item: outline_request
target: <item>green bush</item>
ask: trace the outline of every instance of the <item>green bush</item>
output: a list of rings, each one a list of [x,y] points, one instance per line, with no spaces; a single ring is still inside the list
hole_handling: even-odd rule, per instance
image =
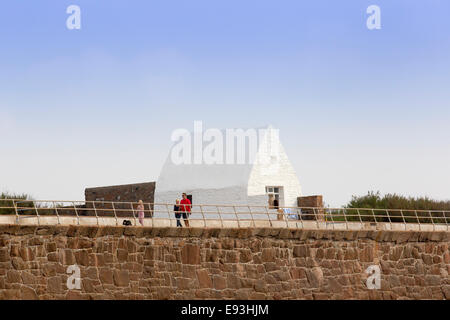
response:
[[[439,201],[431,199],[427,197],[407,197],[395,194],[388,194],[381,196],[380,192],[369,191],[367,195],[361,196],[353,196],[350,202],[344,207],[349,208],[363,208],[386,209],[394,209],[417,210],[450,210],[450,201]]]
[[[431,219],[436,223],[441,223],[450,222],[450,201],[440,201],[431,199],[427,197],[407,197],[395,194],[387,194],[383,196],[378,192],[369,191],[365,196],[352,196],[351,200],[344,208],[348,209],[357,208],[384,209],[382,210],[359,210],[361,214],[368,215],[375,213],[376,217],[372,218],[366,217],[369,221],[380,221],[389,222],[388,213],[391,222],[403,222],[402,213],[406,222],[421,223],[431,223]],[[420,211],[422,210],[432,210],[437,212]],[[395,209],[402,209],[402,212]]]
[[[0,196],[0,214],[15,214],[15,210],[11,208],[15,207],[14,206],[13,201],[9,200],[5,200],[7,199],[28,200],[32,200],[32,197],[26,194],[1,193]],[[32,209],[33,205],[32,202],[27,202],[19,204],[22,207],[31,207]]]

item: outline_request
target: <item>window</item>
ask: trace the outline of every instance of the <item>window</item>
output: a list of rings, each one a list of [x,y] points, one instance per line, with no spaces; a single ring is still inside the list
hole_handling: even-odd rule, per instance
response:
[[[266,189],[266,193],[268,196],[268,204],[270,209],[278,209],[280,205],[280,195],[282,188],[283,187],[271,186],[267,186]]]

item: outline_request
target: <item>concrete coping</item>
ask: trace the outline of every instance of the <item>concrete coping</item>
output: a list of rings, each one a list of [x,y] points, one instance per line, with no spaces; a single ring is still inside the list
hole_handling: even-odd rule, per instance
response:
[[[319,230],[299,229],[277,228],[192,228],[158,227],[114,226],[88,226],[66,225],[61,226],[37,225],[10,225],[0,225],[0,235],[46,235],[74,237],[81,237],[96,238],[106,236],[120,236],[154,238],[162,237],[197,238],[219,238],[223,237],[238,238],[244,239],[258,237],[265,237],[281,239],[293,239],[304,240],[313,239],[318,240],[322,239],[339,241],[346,240],[366,239],[381,242],[422,242],[429,241],[444,242],[450,240],[450,232],[444,231],[404,231],[382,230]]]

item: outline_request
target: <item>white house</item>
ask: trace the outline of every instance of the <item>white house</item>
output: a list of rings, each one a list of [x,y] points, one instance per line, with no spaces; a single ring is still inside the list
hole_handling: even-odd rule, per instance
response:
[[[267,206],[270,198],[278,200],[280,207],[297,207],[297,197],[301,196],[301,188],[296,174],[280,142],[278,130],[270,126],[265,128],[242,130],[229,129],[225,130],[209,129],[204,132],[184,133],[181,140],[174,144],[157,180],[154,199],[155,204],[173,204],[176,199],[180,199],[183,192],[187,193],[192,199],[192,204],[218,204]],[[182,153],[185,161],[179,161]],[[212,141],[206,145],[205,140]],[[198,151],[202,154],[193,154]]]

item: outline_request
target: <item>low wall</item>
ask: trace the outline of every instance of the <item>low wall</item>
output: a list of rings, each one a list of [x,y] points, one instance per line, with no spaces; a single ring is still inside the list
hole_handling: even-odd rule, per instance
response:
[[[0,299],[289,299],[450,299],[450,274],[449,232],[311,230],[274,228],[219,229],[213,228],[166,228],[91,226],[44,226],[2,225],[0,229]],[[374,264],[381,268],[381,289],[368,289],[366,269]],[[67,289],[68,267],[76,264],[81,272],[81,285],[79,289]]]
[[[88,188],[85,189],[85,200],[87,201],[86,208],[91,210],[81,210],[82,215],[85,211],[89,215],[94,215],[93,204],[88,201],[108,201],[115,202],[115,207],[117,216],[133,217],[133,211],[130,207],[130,203],[122,204],[119,202],[130,202],[137,203],[141,199],[145,204],[145,210],[149,211],[153,209],[148,203],[154,203],[155,182],[148,182],[144,183],[121,185],[100,187]],[[109,203],[96,203],[95,206],[97,210],[97,214],[100,216],[114,216],[113,206]],[[136,204],[132,207],[136,210]]]

